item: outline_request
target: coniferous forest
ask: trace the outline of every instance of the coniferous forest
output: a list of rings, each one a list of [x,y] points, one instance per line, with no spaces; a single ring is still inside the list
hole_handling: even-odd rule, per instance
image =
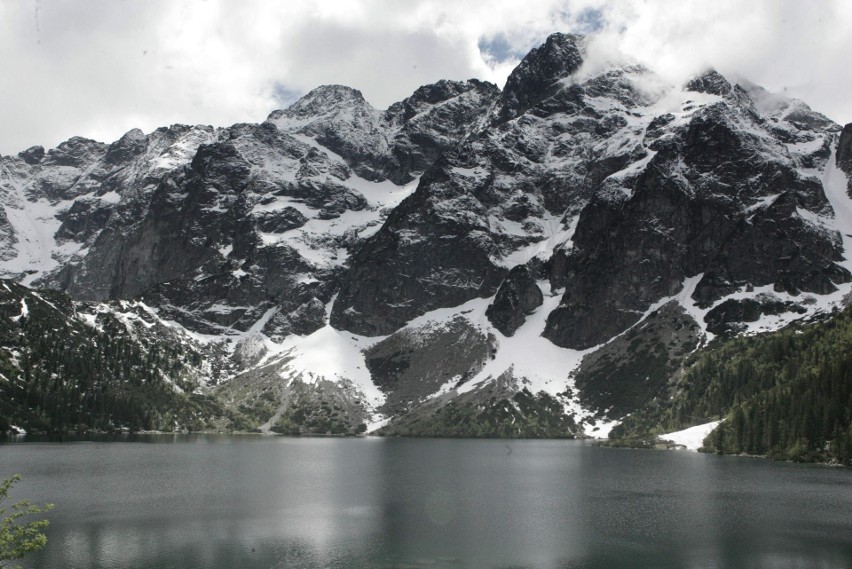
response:
[[[5,280],[0,287],[0,433],[13,425],[35,432],[55,433],[81,431],[204,429],[219,425],[240,426],[240,419],[224,409],[211,396],[197,392],[198,383],[192,370],[200,364],[200,355],[177,343],[142,339],[131,334],[123,324],[108,316],[99,320],[96,328],[75,317],[75,306],[65,294],[48,291],[34,291]]]
[[[669,399],[659,398],[612,431],[615,438],[638,437],[648,434],[658,434],[718,419],[725,421],[704,440],[704,451],[724,453],[762,455],[780,459],[802,461],[834,461],[849,465],[852,458],[852,307],[814,322],[796,324],[773,333],[717,339],[706,348],[690,357],[670,386]]]

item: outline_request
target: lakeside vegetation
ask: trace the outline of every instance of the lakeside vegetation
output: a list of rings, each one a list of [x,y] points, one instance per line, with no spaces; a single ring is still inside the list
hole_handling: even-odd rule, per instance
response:
[[[192,369],[200,364],[200,356],[179,344],[161,340],[134,337],[123,324],[108,316],[98,321],[98,327],[89,326],[75,316],[75,307],[67,295],[50,291],[34,291],[5,280],[0,290],[0,432],[7,432],[14,425],[29,432],[58,433],[72,431],[204,430],[225,426],[234,429],[250,429],[251,423],[238,414],[225,408],[213,397],[197,392],[198,384]]]
[[[405,417],[379,430],[378,434],[393,436],[426,437],[523,438],[574,438],[577,426],[572,417],[565,413],[563,403],[547,393],[533,394],[525,388],[510,397],[493,397],[484,401],[461,403],[454,401],[429,413],[422,413],[409,418]]]
[[[627,444],[631,438],[639,440],[692,425],[720,419],[725,421],[705,439],[703,450],[718,453],[759,455],[784,460],[833,462],[852,465],[852,307],[842,311],[809,323],[798,323],[778,331],[761,335],[720,338],[688,359],[682,372],[672,386],[669,400],[658,399],[628,418],[612,431],[612,438]]]

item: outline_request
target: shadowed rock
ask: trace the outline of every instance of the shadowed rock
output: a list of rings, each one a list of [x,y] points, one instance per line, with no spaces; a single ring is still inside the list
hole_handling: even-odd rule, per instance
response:
[[[501,285],[493,302],[486,311],[486,316],[497,329],[506,336],[512,336],[519,327],[524,323],[526,316],[530,314],[543,303],[543,295],[528,267],[521,265],[511,270]]]

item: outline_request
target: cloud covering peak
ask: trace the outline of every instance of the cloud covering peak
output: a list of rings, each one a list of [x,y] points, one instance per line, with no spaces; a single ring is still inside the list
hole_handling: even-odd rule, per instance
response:
[[[726,75],[741,75],[772,90],[803,99],[814,108],[840,123],[852,121],[852,75],[847,72],[846,55],[852,51],[852,3],[830,0],[805,3],[793,0],[642,2],[598,0],[526,0],[521,9],[515,1],[385,0],[285,2],[208,0],[158,0],[134,2],[56,0],[49,2],[0,1],[0,53],[6,74],[0,94],[0,153],[11,154],[38,143],[50,148],[74,134],[110,142],[136,126],[147,132],[174,122],[225,125],[245,121],[257,122],[320,84],[345,84],[361,91],[369,103],[380,109],[411,94],[418,86],[444,79],[480,78],[501,85],[521,58],[554,31],[589,34],[598,54],[622,54],[657,71],[674,83],[711,66]]]

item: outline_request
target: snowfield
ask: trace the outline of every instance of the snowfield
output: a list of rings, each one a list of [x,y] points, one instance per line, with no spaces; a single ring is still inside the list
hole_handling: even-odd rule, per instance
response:
[[[673,442],[686,448],[687,450],[696,451],[703,445],[704,439],[723,421],[715,421],[695,426],[682,430],[658,436],[660,439]]]

